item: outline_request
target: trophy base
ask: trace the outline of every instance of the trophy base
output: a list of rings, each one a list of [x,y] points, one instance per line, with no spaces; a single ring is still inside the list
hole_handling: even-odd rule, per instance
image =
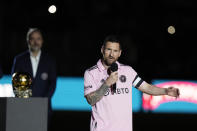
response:
[[[32,90],[30,89],[28,89],[24,91],[14,90],[14,92],[15,96],[19,98],[28,98],[32,96]]]

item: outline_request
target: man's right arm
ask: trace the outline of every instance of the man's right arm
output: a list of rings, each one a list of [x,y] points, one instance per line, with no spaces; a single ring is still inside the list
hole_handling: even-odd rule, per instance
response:
[[[109,87],[105,82],[99,89],[87,95],[86,94],[86,98],[89,104],[93,106],[94,105],[99,101],[100,101],[107,91]]]
[[[90,93],[85,96],[89,104],[93,106],[94,105],[99,101],[100,101],[107,91],[111,86],[112,85],[118,80],[118,73],[116,72],[112,72],[109,77],[108,77],[104,83],[105,84],[102,84],[100,88],[95,91]]]

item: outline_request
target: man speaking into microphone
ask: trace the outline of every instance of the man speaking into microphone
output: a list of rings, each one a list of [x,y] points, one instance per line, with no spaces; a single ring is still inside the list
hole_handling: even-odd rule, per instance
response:
[[[117,60],[121,55],[122,51],[120,41],[114,36],[108,36],[104,41],[101,51],[103,57],[98,61],[96,65],[86,70],[84,76],[84,94],[88,102],[92,107],[92,111],[90,127],[90,131],[132,131],[132,86],[145,93],[152,95],[168,95],[174,97],[179,97],[179,89],[171,87],[167,88],[162,88],[156,87],[147,83],[141,79],[133,68],[127,65],[120,64]]]

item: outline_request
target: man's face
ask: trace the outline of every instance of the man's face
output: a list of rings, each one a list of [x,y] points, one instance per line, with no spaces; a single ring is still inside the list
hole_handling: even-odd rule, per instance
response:
[[[113,42],[107,42],[105,47],[102,47],[101,51],[103,55],[103,59],[106,65],[109,66],[113,63],[117,61],[121,54],[121,51],[119,43]]]
[[[43,39],[41,34],[39,33],[41,32],[34,32],[30,35],[29,40],[29,49],[33,52],[39,51],[41,48],[43,43]]]

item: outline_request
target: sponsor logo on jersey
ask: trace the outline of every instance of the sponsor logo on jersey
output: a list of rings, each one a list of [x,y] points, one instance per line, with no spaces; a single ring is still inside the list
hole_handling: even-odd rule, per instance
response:
[[[110,87],[105,94],[105,96],[112,95],[116,95],[125,94],[129,94],[129,88],[118,88],[117,87],[116,92],[112,92]]]

